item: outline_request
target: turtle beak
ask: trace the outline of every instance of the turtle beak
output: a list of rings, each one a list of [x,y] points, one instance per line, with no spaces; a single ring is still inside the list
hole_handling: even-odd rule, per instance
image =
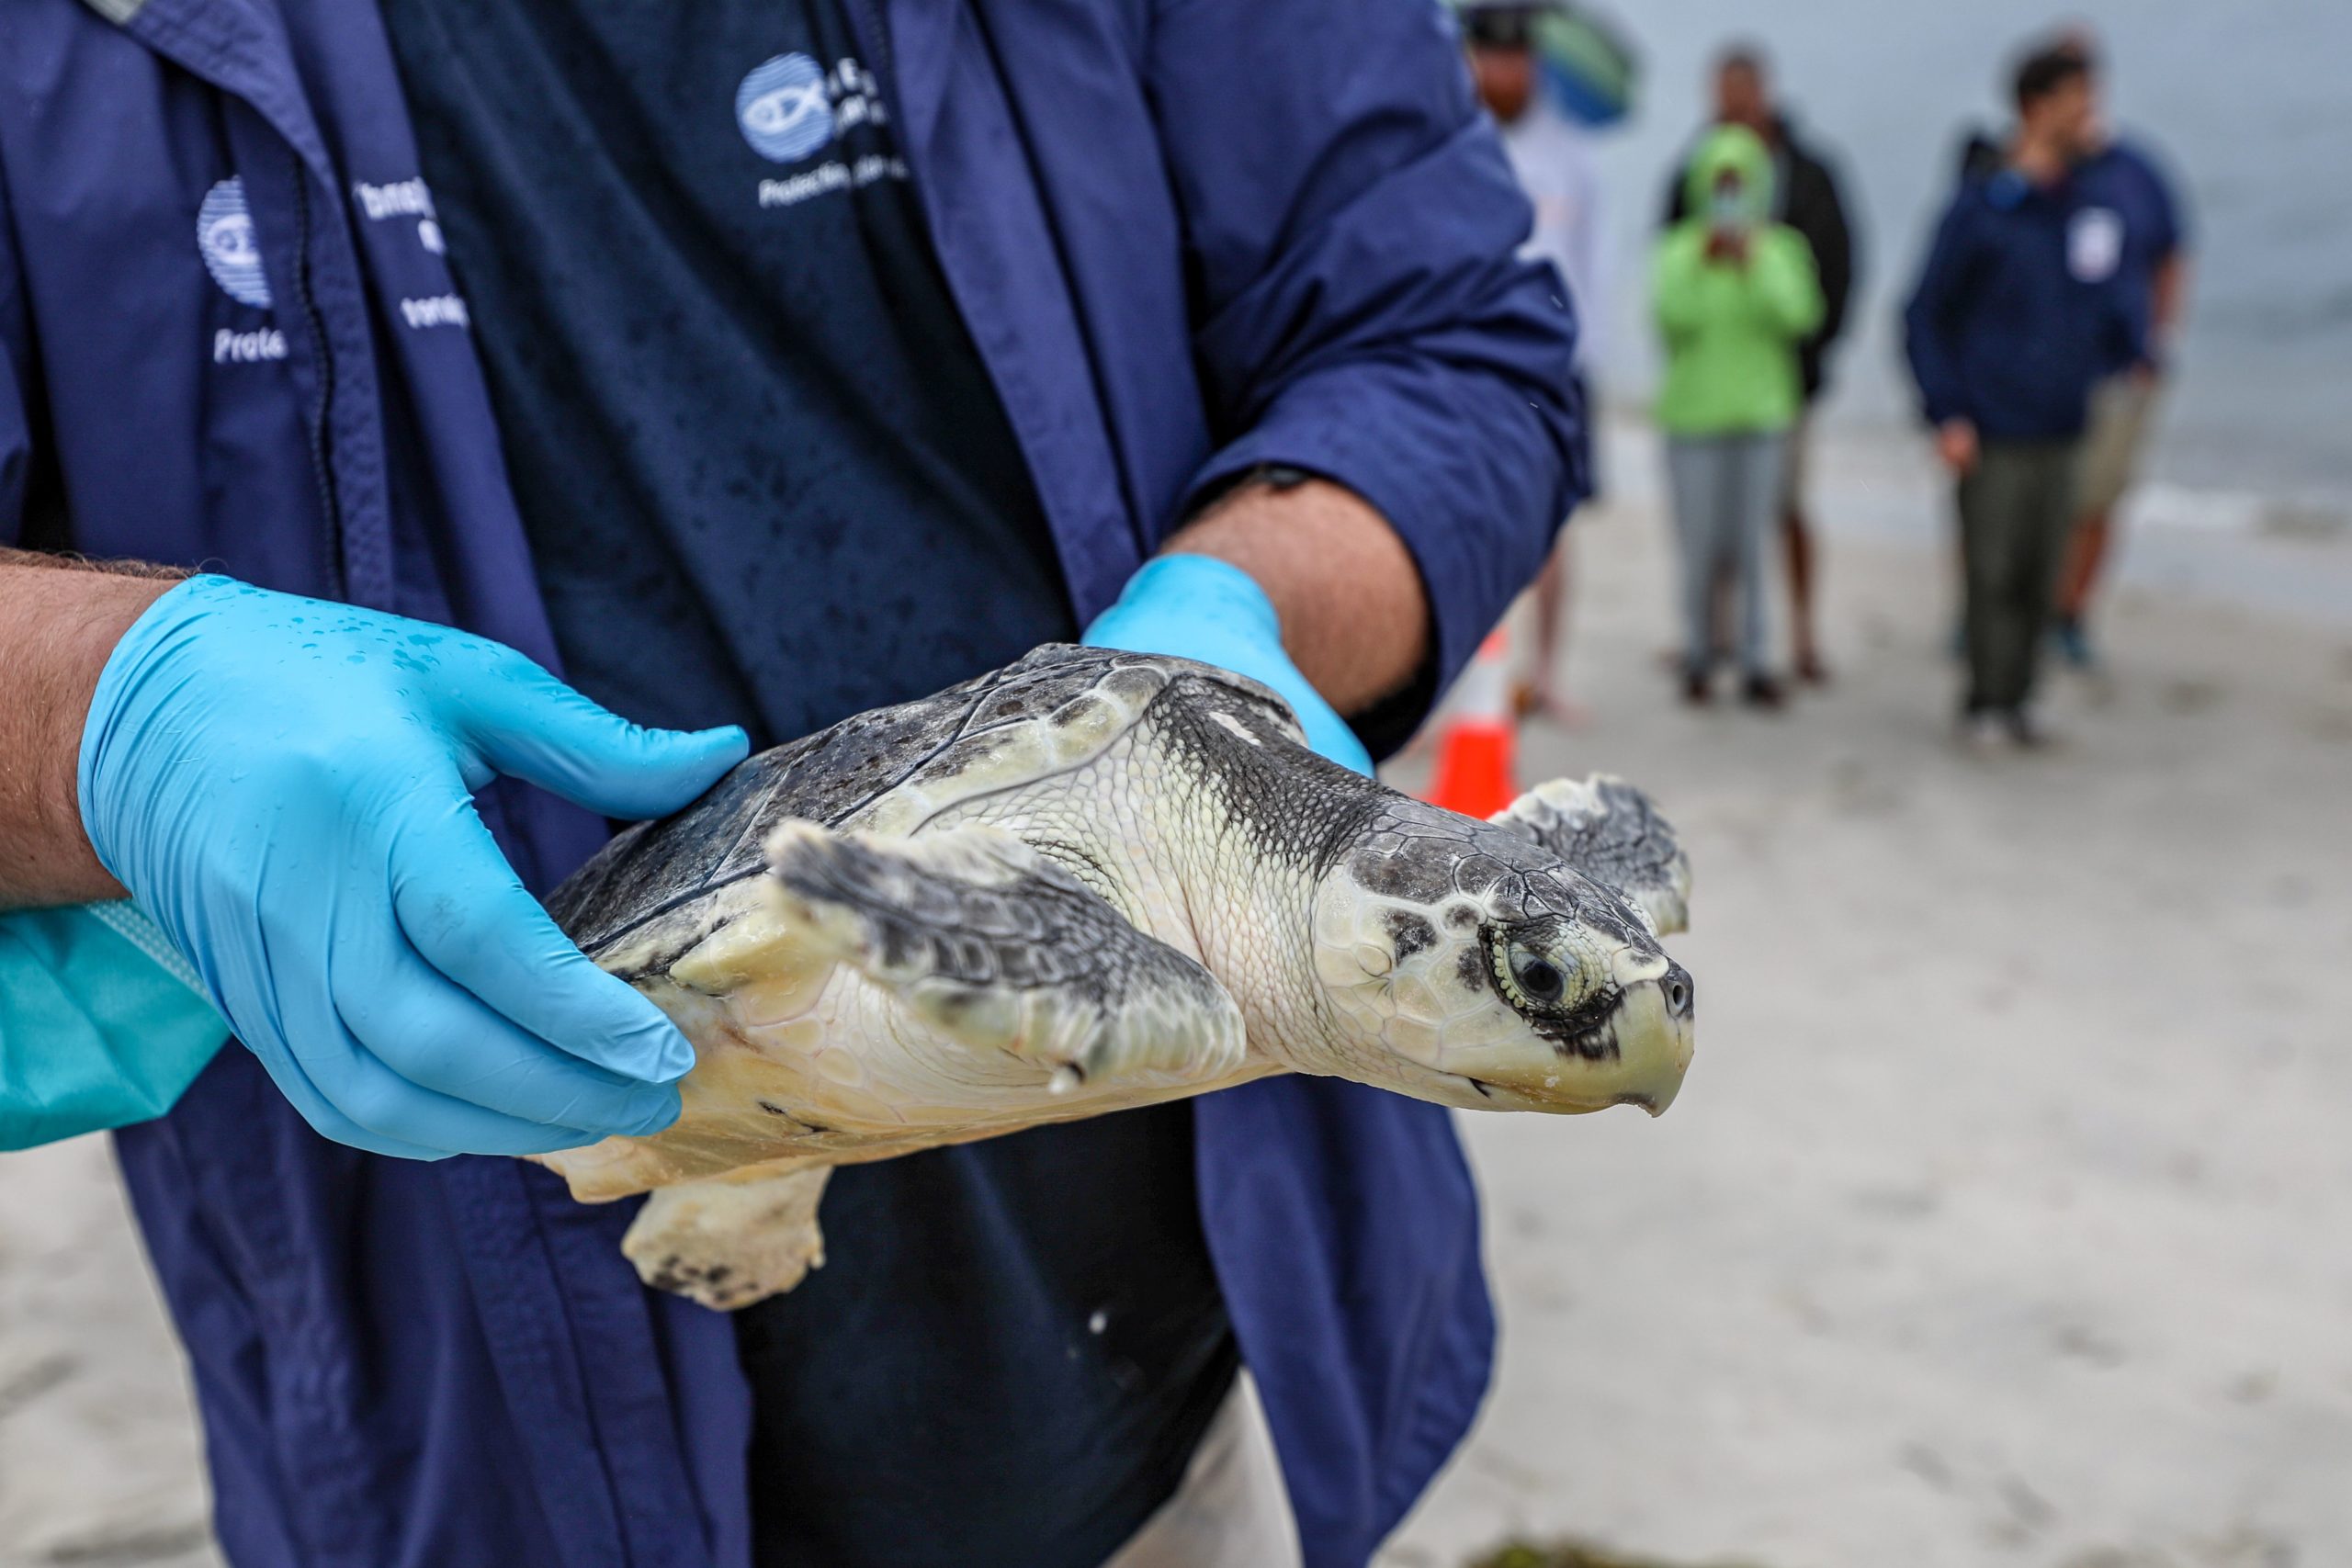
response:
[[[1657,973],[1654,956],[1641,966],[1652,972],[1636,978],[1621,976],[1621,1000],[1608,1025],[1615,1038],[1623,1080],[1617,1090],[1619,1102],[1637,1105],[1654,1116],[1663,1114],[1677,1096],[1693,1055],[1694,986],[1687,971],[1668,960],[1662,973]]]
[[[1514,1022],[1512,1038],[1446,1051],[1442,1068],[1469,1083],[1476,1098],[1453,1102],[1473,1108],[1577,1114],[1629,1104],[1659,1116],[1677,1098],[1693,1053],[1694,986],[1688,972],[1655,948],[1645,946],[1590,958],[1617,998],[1605,1016],[1584,1033],[1564,1040],[1530,1037]]]

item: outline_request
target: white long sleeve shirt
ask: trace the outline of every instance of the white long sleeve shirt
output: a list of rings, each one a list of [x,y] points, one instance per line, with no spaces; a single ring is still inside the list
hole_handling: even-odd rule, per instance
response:
[[[1577,362],[1586,368],[1599,362],[1600,340],[1607,316],[1601,188],[1589,132],[1566,116],[1539,93],[1517,119],[1498,128],[1518,182],[1534,208],[1533,230],[1521,250],[1522,256],[1549,260],[1559,269],[1570,289],[1578,328]]]

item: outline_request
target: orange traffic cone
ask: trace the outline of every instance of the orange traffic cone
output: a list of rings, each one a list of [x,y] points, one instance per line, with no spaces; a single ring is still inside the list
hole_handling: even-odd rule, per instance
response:
[[[1506,635],[1499,626],[1488,636],[1454,688],[1442,724],[1437,760],[1426,798],[1442,808],[1484,820],[1509,807],[1519,794],[1515,782],[1515,730]]]

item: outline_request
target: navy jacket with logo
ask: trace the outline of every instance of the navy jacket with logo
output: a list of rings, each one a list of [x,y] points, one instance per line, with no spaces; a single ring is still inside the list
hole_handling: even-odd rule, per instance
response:
[[[1433,604],[1440,675],[1456,671],[1541,557],[1580,488],[1570,321],[1551,275],[1512,260],[1529,218],[1431,0],[870,0],[887,8],[900,127],[946,276],[1000,390],[1043,500],[1079,616],[1100,610],[1197,497],[1259,464],[1287,464],[1336,477],[1378,505],[1413,548]],[[0,541],[220,568],[254,581],[467,626],[555,662],[463,310],[440,256],[421,243],[413,138],[375,9],[353,0],[11,0],[0,15]],[[630,1206],[582,1207],[539,1168],[510,1159],[383,1160],[311,1134],[245,1052],[228,1051],[165,1119],[119,1134],[119,1155],[201,1401],[220,1541],[240,1568],[741,1568],[748,1560],[747,1395],[727,1319],[640,1288],[616,1247]],[[1311,1565],[1360,1564],[1460,1438],[1487,1378],[1492,1330],[1471,1183],[1443,1111],[1330,1079],[1275,1079],[1205,1099],[1197,1113],[1200,1203],[1238,1339],[1262,1389]],[[526,882],[544,889],[595,849],[604,826],[547,796],[499,784],[483,807]]]
[[[2063,440],[2079,436],[2086,425],[2090,389],[2114,367],[2144,358],[2144,330],[2126,301],[2120,276],[2127,259],[2123,221],[2113,209],[2091,202],[2075,179],[2042,187],[2005,168],[1984,178],[1966,181],[1943,217],[1905,315],[1906,353],[1928,424],[1968,418],[1986,440]]]

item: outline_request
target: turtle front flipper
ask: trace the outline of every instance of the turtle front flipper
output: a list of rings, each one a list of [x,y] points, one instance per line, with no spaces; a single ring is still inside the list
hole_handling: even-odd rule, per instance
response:
[[[886,838],[791,820],[767,840],[770,908],[797,944],[849,964],[888,994],[926,1029],[975,1051],[1004,1052],[1048,1068],[1056,1090],[1125,1080],[1209,1081],[1238,1070],[1245,1057],[1243,1020],[1230,994],[1203,965],[1135,927],[1109,904],[1013,835],[971,823],[913,838]]]
[[[1615,889],[1640,908],[1662,935],[1687,930],[1690,874],[1690,862],[1672,829],[1645,794],[1616,777],[1598,773],[1584,781],[1553,780],[1528,792],[1489,820],[1519,832],[1552,852],[1587,878]]]

